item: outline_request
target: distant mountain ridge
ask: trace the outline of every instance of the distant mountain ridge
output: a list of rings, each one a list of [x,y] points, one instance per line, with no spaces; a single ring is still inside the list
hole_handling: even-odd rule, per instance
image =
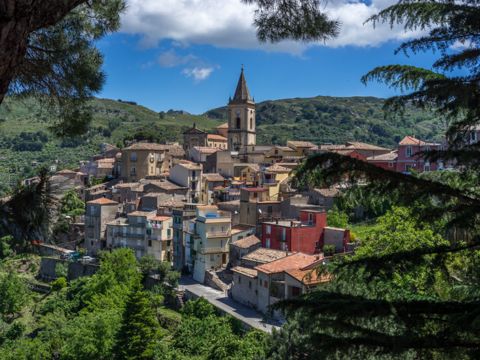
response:
[[[414,135],[419,138],[427,140],[440,140],[445,132],[445,125],[431,113],[412,108],[407,109],[403,116],[386,116],[383,109],[384,99],[372,97],[340,97],[319,96],[311,98],[297,98],[265,101],[256,104],[257,116],[257,143],[285,144],[287,139],[305,140],[317,143],[340,143],[353,140],[371,143],[376,145],[392,147],[396,145],[400,139],[407,135]],[[221,107],[205,112],[206,116],[212,119],[226,121],[226,107]]]

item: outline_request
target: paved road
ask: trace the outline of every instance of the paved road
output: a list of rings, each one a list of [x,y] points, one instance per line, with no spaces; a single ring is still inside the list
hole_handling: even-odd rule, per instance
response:
[[[237,302],[230,298],[223,292],[201,284],[190,278],[186,277],[181,277],[178,288],[187,290],[200,297],[204,298],[216,307],[247,324],[251,327],[270,333],[271,333],[273,328],[279,328],[279,323],[272,324],[264,322],[262,314],[251,308]]]

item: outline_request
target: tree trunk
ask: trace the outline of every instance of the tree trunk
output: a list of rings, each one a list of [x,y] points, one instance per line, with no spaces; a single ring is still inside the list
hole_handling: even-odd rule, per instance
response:
[[[0,104],[1,104],[16,73],[16,69],[21,65],[25,55],[28,43],[28,36],[35,31],[53,25],[61,20],[72,10],[79,5],[86,2],[88,0],[0,0]]]
[[[25,55],[27,41],[29,30],[25,20],[21,21],[16,21],[0,22],[0,103],[3,101],[4,97],[8,90],[10,82],[14,78],[16,71]]]

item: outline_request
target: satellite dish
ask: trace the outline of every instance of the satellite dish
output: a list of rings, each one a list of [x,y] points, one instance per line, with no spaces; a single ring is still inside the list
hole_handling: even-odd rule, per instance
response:
[[[260,209],[258,209],[258,211],[261,215],[262,214],[262,210]]]

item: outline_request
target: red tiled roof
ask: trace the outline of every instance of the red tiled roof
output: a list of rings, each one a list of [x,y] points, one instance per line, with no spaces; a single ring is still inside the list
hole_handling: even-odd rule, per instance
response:
[[[321,274],[320,277],[315,269],[309,270],[295,269],[285,270],[285,273],[306,285],[315,285],[323,282],[327,282],[331,279],[331,275]]]
[[[268,274],[271,273],[277,273],[293,269],[300,269],[316,261],[317,257],[313,255],[309,255],[301,253],[295,253],[286,257],[264,264],[255,267],[257,270]]]
[[[89,201],[88,200],[87,204],[94,204],[105,205],[109,205],[118,204],[117,202],[107,198],[104,197],[93,200]]]
[[[227,142],[227,138],[224,137],[220,135],[216,134],[208,134],[207,137],[208,140],[212,140],[219,141]]]
[[[160,216],[158,215],[152,218],[151,219],[151,220],[156,221],[166,221],[172,218],[169,216]]]
[[[414,138],[416,137],[410,136],[405,136],[399,143],[399,145],[415,145],[419,146],[432,145],[438,145],[434,143],[430,143]]]

